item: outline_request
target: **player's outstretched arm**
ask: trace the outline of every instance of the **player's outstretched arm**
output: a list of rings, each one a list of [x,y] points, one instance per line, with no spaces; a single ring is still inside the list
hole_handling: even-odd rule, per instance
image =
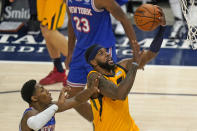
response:
[[[31,131],[32,129],[36,131],[40,129],[53,117],[55,113],[58,109],[58,106],[55,104],[50,105],[48,108],[47,108],[41,112],[39,112],[33,109],[34,110],[29,111],[25,114],[24,118],[26,122],[27,123],[20,123],[24,126],[23,129],[25,129],[27,131]]]
[[[131,87],[132,88],[135,78],[138,66],[138,64],[134,63],[133,64],[133,65],[129,70],[127,73],[126,78],[120,82],[119,86],[116,85],[112,82],[108,80],[102,75],[96,72],[92,72],[88,77],[88,87],[90,86],[92,81],[97,77],[99,76],[99,87],[98,85],[101,94],[105,96],[109,97],[113,99],[121,100],[125,100],[130,91]]]
[[[159,13],[161,14],[160,21],[160,25],[159,30],[154,38],[154,40],[152,42],[148,51],[145,51],[142,57],[141,63],[139,64],[139,68],[143,68],[145,64],[146,64],[152,60],[152,59],[156,57],[161,47],[163,40],[163,38],[165,30],[166,22],[165,15],[160,7],[157,6],[158,10],[159,8]]]
[[[159,11],[161,15],[160,20],[160,25],[159,30],[156,35],[150,46],[149,50],[145,51],[142,53],[142,57],[140,62],[139,65],[139,69],[143,69],[144,66],[154,58],[156,57],[161,47],[163,41],[163,37],[165,30],[166,21],[165,16],[161,8],[160,7],[156,7],[161,11]],[[125,59],[121,61],[117,64],[119,64],[128,70],[132,65],[133,59]]]
[[[80,92],[75,96],[71,98],[67,99],[65,99],[66,95],[65,97],[65,90],[67,90],[67,89],[65,86],[62,90],[59,96],[59,98],[57,104],[59,108],[58,107],[58,112],[61,112],[71,108],[77,106],[82,103],[86,102],[92,95],[93,94],[99,92],[98,87],[99,81],[97,78],[93,80],[93,83],[90,88],[84,90]]]

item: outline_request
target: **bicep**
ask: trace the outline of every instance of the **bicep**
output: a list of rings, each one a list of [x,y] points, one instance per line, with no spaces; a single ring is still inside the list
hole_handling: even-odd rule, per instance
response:
[[[127,71],[131,68],[133,60],[132,58],[126,58],[128,59],[124,59],[119,62],[118,63],[118,64],[126,69],[126,71]]]

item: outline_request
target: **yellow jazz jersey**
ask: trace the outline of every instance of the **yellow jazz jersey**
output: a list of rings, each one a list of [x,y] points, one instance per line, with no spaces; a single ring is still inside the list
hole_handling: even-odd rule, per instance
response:
[[[65,0],[37,0],[37,9],[38,19],[41,23],[41,25],[46,26],[48,26],[48,29],[53,30],[55,30],[63,25],[64,21],[64,17],[66,12],[66,5],[64,1]]]
[[[98,97],[100,98],[95,99],[91,99],[91,105],[94,117],[93,124],[94,122],[94,130],[97,131],[139,131],[139,129],[132,118],[131,117],[129,111],[128,100],[128,96],[124,101],[120,100],[114,100],[108,97],[102,96]],[[126,77],[126,73],[122,66],[117,65],[114,71],[114,75],[112,76],[105,76],[105,78],[111,81],[117,85]],[[93,72],[95,72],[96,71],[91,71],[89,74]]]

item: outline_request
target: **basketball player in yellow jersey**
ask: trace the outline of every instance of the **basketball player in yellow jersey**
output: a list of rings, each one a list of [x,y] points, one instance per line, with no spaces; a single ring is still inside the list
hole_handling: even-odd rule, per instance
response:
[[[91,117],[93,118],[94,127],[95,131],[139,131],[139,129],[131,117],[129,113],[128,99],[128,95],[133,85],[137,69],[142,69],[146,63],[147,63],[157,55],[161,46],[165,29],[166,22],[165,17],[161,9],[159,10],[162,15],[160,19],[160,25],[159,30],[157,34],[151,44],[150,49],[146,51],[142,51],[139,56],[135,56],[133,59],[125,59],[116,64],[113,61],[111,56],[107,53],[105,48],[97,44],[90,47],[86,50],[85,56],[87,61],[94,69],[88,75],[88,80],[87,87],[91,87],[92,82],[95,78],[99,77],[99,85],[100,93],[96,93],[92,95],[91,100],[91,109],[88,109],[93,112]]]
[[[111,57],[104,48],[99,45],[95,44],[88,49],[86,53],[86,57],[87,61],[90,59],[92,59],[88,62],[94,67],[94,70],[89,73],[88,76],[88,86],[89,88],[92,84],[92,79],[93,81],[96,77],[100,77],[99,80],[99,88],[101,92],[100,94],[94,94],[91,98],[91,104],[93,115],[94,120],[93,120],[95,131],[139,131],[139,130],[133,119],[131,117],[129,113],[128,98],[127,96],[134,82],[134,81],[138,66],[138,64],[134,62],[130,64],[129,70],[128,70],[124,67],[121,66],[124,64],[114,64],[112,59]]]
[[[45,39],[47,48],[50,56],[53,61],[54,64],[54,68],[52,72],[46,77],[41,80],[40,81],[39,83],[43,85],[52,84],[58,82],[62,82],[66,81],[65,78],[66,80],[65,70],[64,70],[60,60],[61,54],[65,56],[67,56],[68,51],[67,50],[68,46],[67,44],[67,40],[64,35],[60,33],[57,29],[61,27],[62,26],[64,22],[64,18],[66,11],[66,5],[64,1],[65,0],[37,0],[37,7],[38,19],[42,25],[40,26],[42,34]]]

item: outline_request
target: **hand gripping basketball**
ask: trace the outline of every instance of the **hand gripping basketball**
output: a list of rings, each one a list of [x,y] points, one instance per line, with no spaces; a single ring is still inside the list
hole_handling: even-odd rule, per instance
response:
[[[162,13],[163,13],[161,8],[158,6],[150,4],[144,4],[139,7],[138,7],[136,11],[135,10],[134,19],[135,23],[138,28],[144,31],[151,31],[153,30],[160,25],[161,25],[161,21]]]

